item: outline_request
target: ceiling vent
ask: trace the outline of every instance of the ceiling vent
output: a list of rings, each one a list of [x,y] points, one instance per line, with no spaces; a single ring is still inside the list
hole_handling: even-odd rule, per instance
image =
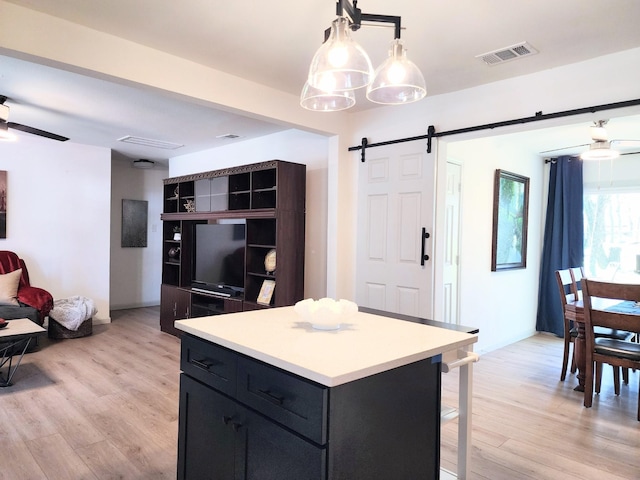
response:
[[[486,64],[490,66],[506,62],[527,56],[530,56],[538,53],[538,51],[526,42],[521,42],[521,43],[482,54],[475,56]]]
[[[163,149],[171,150],[183,147],[184,145],[175,143],[133,136],[125,136],[117,140],[121,142]]]

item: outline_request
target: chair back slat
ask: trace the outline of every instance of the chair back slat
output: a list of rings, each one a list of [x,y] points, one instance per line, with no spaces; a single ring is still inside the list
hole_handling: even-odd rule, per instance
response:
[[[590,315],[590,325],[603,327],[632,332],[640,332],[640,315],[628,314],[599,310],[591,310]]]
[[[582,279],[585,278],[584,269],[583,267],[572,267],[569,269],[571,277],[573,281],[575,294],[577,300],[582,300]]]

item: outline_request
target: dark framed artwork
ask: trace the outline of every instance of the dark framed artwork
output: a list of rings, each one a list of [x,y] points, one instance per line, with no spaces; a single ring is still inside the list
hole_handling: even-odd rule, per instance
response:
[[[122,222],[121,247],[147,247],[147,231],[148,201],[122,199]]]
[[[526,268],[529,188],[529,178],[513,173],[498,169],[495,171],[494,184],[492,251],[492,258],[491,271]]]
[[[6,230],[7,208],[7,171],[0,171],[0,239],[6,239]]]

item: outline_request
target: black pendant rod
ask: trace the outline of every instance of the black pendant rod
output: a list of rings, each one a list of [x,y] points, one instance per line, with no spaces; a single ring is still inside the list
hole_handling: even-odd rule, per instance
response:
[[[428,126],[428,134],[411,137],[374,143],[368,143],[364,137],[361,145],[349,147],[347,151],[352,151],[405,142],[428,139],[427,153],[431,153],[431,139],[435,138],[489,129],[557,118],[596,112],[606,110],[622,108],[640,105],[640,99],[635,99],[626,101],[605,104],[558,112],[548,114],[544,114],[540,111],[533,116],[481,125],[442,132],[436,132],[433,125]],[[360,160],[364,163],[364,150]]]

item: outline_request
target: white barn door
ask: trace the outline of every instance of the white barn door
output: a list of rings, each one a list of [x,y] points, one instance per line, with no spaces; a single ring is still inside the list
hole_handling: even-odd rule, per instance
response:
[[[435,192],[433,155],[426,154],[425,143],[415,141],[373,148],[366,150],[366,161],[360,164],[358,200],[357,267],[356,303],[362,306],[414,316],[431,318],[433,301],[433,238],[432,233]],[[423,240],[422,234],[424,228],[429,237]],[[423,241],[425,255],[430,258],[423,260]]]

